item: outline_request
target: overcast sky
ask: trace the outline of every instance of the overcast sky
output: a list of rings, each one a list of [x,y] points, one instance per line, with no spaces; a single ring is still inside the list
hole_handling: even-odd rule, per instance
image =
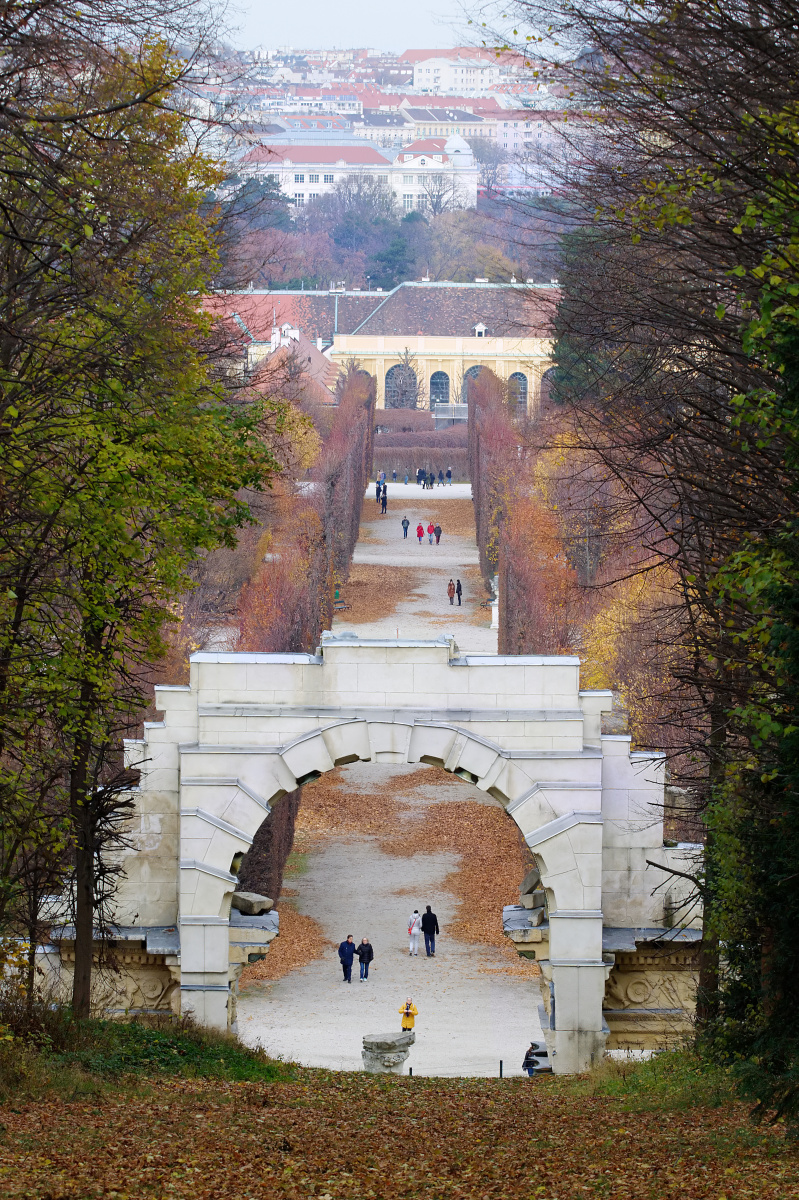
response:
[[[231,28],[230,41],[240,48],[262,46],[267,49],[287,45],[299,49],[330,47],[369,47],[400,52],[409,48],[436,48],[468,43],[476,37],[473,30],[470,37],[459,0],[232,0],[229,16],[230,26],[239,26],[236,32]]]

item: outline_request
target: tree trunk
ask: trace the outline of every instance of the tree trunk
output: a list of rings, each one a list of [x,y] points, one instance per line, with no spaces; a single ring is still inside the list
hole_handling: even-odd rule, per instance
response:
[[[75,797],[72,808],[76,835],[75,880],[75,957],[72,1000],[73,1014],[79,1020],[88,1019],[91,1011],[91,985],[93,958],[94,878],[94,860],[89,812],[85,789]],[[85,770],[77,772],[85,778]]]

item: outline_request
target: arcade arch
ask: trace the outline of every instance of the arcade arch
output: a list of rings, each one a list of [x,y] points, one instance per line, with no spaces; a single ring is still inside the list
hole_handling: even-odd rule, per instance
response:
[[[447,373],[439,370],[432,373],[430,379],[430,406],[437,404],[450,404],[450,381]]]
[[[481,365],[476,365],[467,369],[463,377],[462,390],[462,403],[470,403],[469,393],[471,383],[478,378],[480,374],[485,368]]]
[[[401,363],[393,366],[386,372],[385,381],[385,408],[416,408],[418,401],[418,383],[415,371],[408,364]]]
[[[523,405],[526,411],[528,400],[528,383],[527,376],[522,372],[513,372],[509,378],[509,393],[511,398],[518,405]]]

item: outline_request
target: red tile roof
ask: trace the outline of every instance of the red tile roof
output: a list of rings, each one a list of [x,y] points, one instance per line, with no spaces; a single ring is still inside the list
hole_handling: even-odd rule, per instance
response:
[[[312,292],[230,293],[211,298],[206,303],[208,310],[229,322],[235,314],[256,341],[269,341],[274,319],[279,325],[288,320],[313,342],[318,336],[329,342],[336,333],[387,336],[474,336],[474,325],[483,321],[489,336],[530,337],[551,337],[551,319],[560,293],[556,288],[532,289],[502,285],[467,285],[455,283],[426,284],[407,282],[389,292],[338,293]]]
[[[411,152],[415,154],[442,154],[447,140],[446,136],[441,138],[436,138],[418,139],[403,147],[403,153]]]

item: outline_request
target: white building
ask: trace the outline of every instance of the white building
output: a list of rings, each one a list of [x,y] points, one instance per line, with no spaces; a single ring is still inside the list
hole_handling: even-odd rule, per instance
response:
[[[459,96],[476,95],[484,95],[500,78],[500,68],[496,62],[489,59],[455,58],[436,57],[420,61],[414,65],[413,84],[415,90],[434,94]]]
[[[243,157],[241,165],[244,172],[270,177],[298,207],[325,194],[346,178],[366,174],[392,187],[401,206],[407,211],[414,209],[440,211],[444,208],[476,206],[479,172],[467,141],[456,135],[448,139],[430,139],[411,143],[397,153],[367,144],[310,144],[258,146]]]

